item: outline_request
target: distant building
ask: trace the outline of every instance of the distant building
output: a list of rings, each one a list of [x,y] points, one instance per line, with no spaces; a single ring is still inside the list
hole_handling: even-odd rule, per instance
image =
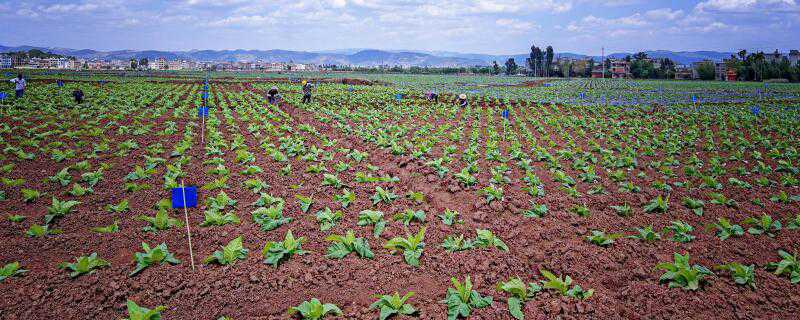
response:
[[[12,60],[11,56],[7,55],[0,55],[0,69],[10,69],[13,67]]]
[[[737,81],[737,75],[736,71],[732,68],[728,68],[726,72],[726,81],[731,82],[733,82]]]
[[[163,70],[167,68],[168,66],[166,59],[162,57],[160,57],[149,63],[149,65],[150,69],[155,70]]]
[[[685,66],[676,66],[675,69],[675,79],[678,80],[689,80],[693,79],[693,75],[694,73],[692,68]]]
[[[692,75],[691,79],[700,79],[699,71],[699,67],[703,64],[707,63],[711,63],[714,64],[714,62],[710,60],[703,60],[701,61],[697,61],[692,63],[691,68]],[[715,78],[717,73],[716,70],[716,64],[715,66]]]
[[[800,65],[800,51],[796,50],[790,50],[789,54],[788,55],[788,59],[791,65]]]
[[[611,63],[610,74],[611,72],[611,78],[618,79],[626,79],[631,77],[630,69],[630,65],[627,61],[623,60],[612,60]]]
[[[593,66],[591,72],[591,77],[594,78],[603,78],[603,65],[602,64]]]
[[[726,81],[727,77],[727,72],[728,68],[724,62],[717,62],[719,63],[715,63],[715,80],[720,81]]]

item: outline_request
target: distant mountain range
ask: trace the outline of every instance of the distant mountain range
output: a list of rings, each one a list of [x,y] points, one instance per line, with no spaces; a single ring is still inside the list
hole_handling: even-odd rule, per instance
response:
[[[68,48],[24,46],[10,47],[0,45],[0,52],[25,51],[36,49],[57,54],[86,59],[115,60],[141,59],[145,58],[152,60],[162,57],[169,60],[181,59],[201,61],[224,61],[231,62],[260,60],[270,62],[288,62],[314,64],[328,64],[361,66],[394,65],[433,67],[472,66],[482,66],[491,65],[494,60],[502,65],[508,58],[514,58],[518,64],[524,64],[528,54],[510,55],[495,55],[464,53],[445,51],[384,50],[368,49],[345,49],[309,52],[305,51],[271,50],[201,50],[179,51],[135,50],[100,51],[88,49],[72,49]],[[720,61],[733,53],[709,51],[677,52],[662,50],[645,52],[652,58],[669,58],[679,64],[690,64],[697,61],[707,60]],[[571,53],[556,53],[557,56],[573,58],[590,58],[586,55]],[[622,58],[633,53],[612,53],[607,57]],[[598,61],[602,58],[595,55],[594,60]]]

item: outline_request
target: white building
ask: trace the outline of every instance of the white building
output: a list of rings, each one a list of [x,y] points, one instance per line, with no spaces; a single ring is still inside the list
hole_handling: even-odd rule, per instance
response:
[[[12,68],[12,60],[11,56],[7,55],[0,55],[0,69],[8,69]]]

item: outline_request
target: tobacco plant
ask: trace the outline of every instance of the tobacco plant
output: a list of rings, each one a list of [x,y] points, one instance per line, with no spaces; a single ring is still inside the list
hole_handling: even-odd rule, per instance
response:
[[[159,264],[170,264],[174,265],[182,262],[175,258],[173,254],[168,249],[166,244],[164,243],[152,248],[146,243],[142,241],[142,248],[145,252],[136,252],[134,255],[134,260],[136,263],[136,268],[128,276],[133,276],[145,269],[151,266]]]
[[[329,314],[338,316],[342,315],[342,311],[334,304],[328,303],[323,304],[318,299],[314,298],[309,301],[304,301],[299,306],[291,307],[288,311],[289,316],[299,315],[303,320],[321,320]]]
[[[497,285],[497,290],[501,292],[507,292],[510,296],[507,301],[509,312],[515,319],[524,320],[524,314],[522,310],[525,302],[533,298],[542,290],[541,286],[535,283],[528,283],[527,285],[518,277],[514,277],[505,282],[500,281]]]
[[[88,256],[84,256],[76,257],[76,261],[73,263],[63,262],[57,266],[58,268],[70,271],[69,275],[71,279],[86,274],[92,274],[98,269],[110,266],[110,263],[98,257],[96,252]]]
[[[447,305],[448,311],[448,320],[454,320],[460,317],[463,318],[469,317],[473,309],[489,307],[493,301],[492,296],[482,296],[474,289],[469,276],[467,276],[462,284],[454,276],[451,280],[453,287],[447,289],[446,299],[441,302]]]
[[[222,265],[231,265],[235,264],[237,260],[245,260],[248,254],[249,250],[243,247],[243,240],[241,236],[239,236],[223,246],[221,246],[221,250],[217,250],[203,260],[203,264],[209,264],[216,263]]]
[[[415,294],[412,290],[401,297],[397,292],[391,295],[375,295],[379,299],[370,305],[370,309],[380,309],[379,320],[384,320],[396,315],[405,315],[410,316],[416,314],[417,310],[409,303],[406,302]]]
[[[402,237],[396,237],[389,240],[385,243],[384,247],[391,250],[391,253],[402,252],[406,263],[413,266],[419,266],[419,259],[423,253],[425,228],[423,226],[416,235],[408,235],[404,238]]]
[[[348,230],[344,236],[340,235],[329,235],[324,239],[333,243],[328,247],[326,257],[337,259],[341,259],[351,253],[356,253],[359,257],[370,259],[374,257],[367,240],[363,238],[356,238],[352,230]]]
[[[656,265],[656,269],[666,271],[660,278],[659,282],[664,283],[668,283],[669,288],[682,288],[685,290],[699,290],[706,276],[715,275],[709,269],[697,264],[690,266],[689,261],[690,257],[688,253],[684,255],[675,252],[673,264],[664,262]]]
[[[271,265],[277,268],[279,264],[295,255],[302,255],[308,253],[302,249],[302,243],[305,242],[305,237],[295,238],[290,230],[288,230],[283,241],[278,242],[268,241],[262,250],[262,254],[264,258],[264,263]]]

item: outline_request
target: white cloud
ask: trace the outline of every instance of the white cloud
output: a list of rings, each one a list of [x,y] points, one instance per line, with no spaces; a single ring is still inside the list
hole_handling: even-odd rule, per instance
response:
[[[781,13],[800,13],[800,7],[795,0],[708,0],[697,4],[695,9],[700,11],[722,13],[753,13],[756,11],[760,12]]]
[[[529,22],[520,21],[515,19],[499,19],[494,22],[499,26],[509,28],[518,31],[526,31],[532,29],[539,27],[533,23]]]
[[[16,13],[17,15],[29,18],[35,18],[39,17],[39,13],[27,8],[23,8],[16,11]]]
[[[57,13],[84,12],[92,11],[99,8],[98,4],[90,3],[83,3],[81,4],[57,4],[49,6],[43,7],[42,10],[43,12],[48,14]]]
[[[685,13],[681,10],[673,10],[669,8],[662,8],[660,9],[648,10],[645,14],[646,18],[655,19],[671,21],[681,17]]]

